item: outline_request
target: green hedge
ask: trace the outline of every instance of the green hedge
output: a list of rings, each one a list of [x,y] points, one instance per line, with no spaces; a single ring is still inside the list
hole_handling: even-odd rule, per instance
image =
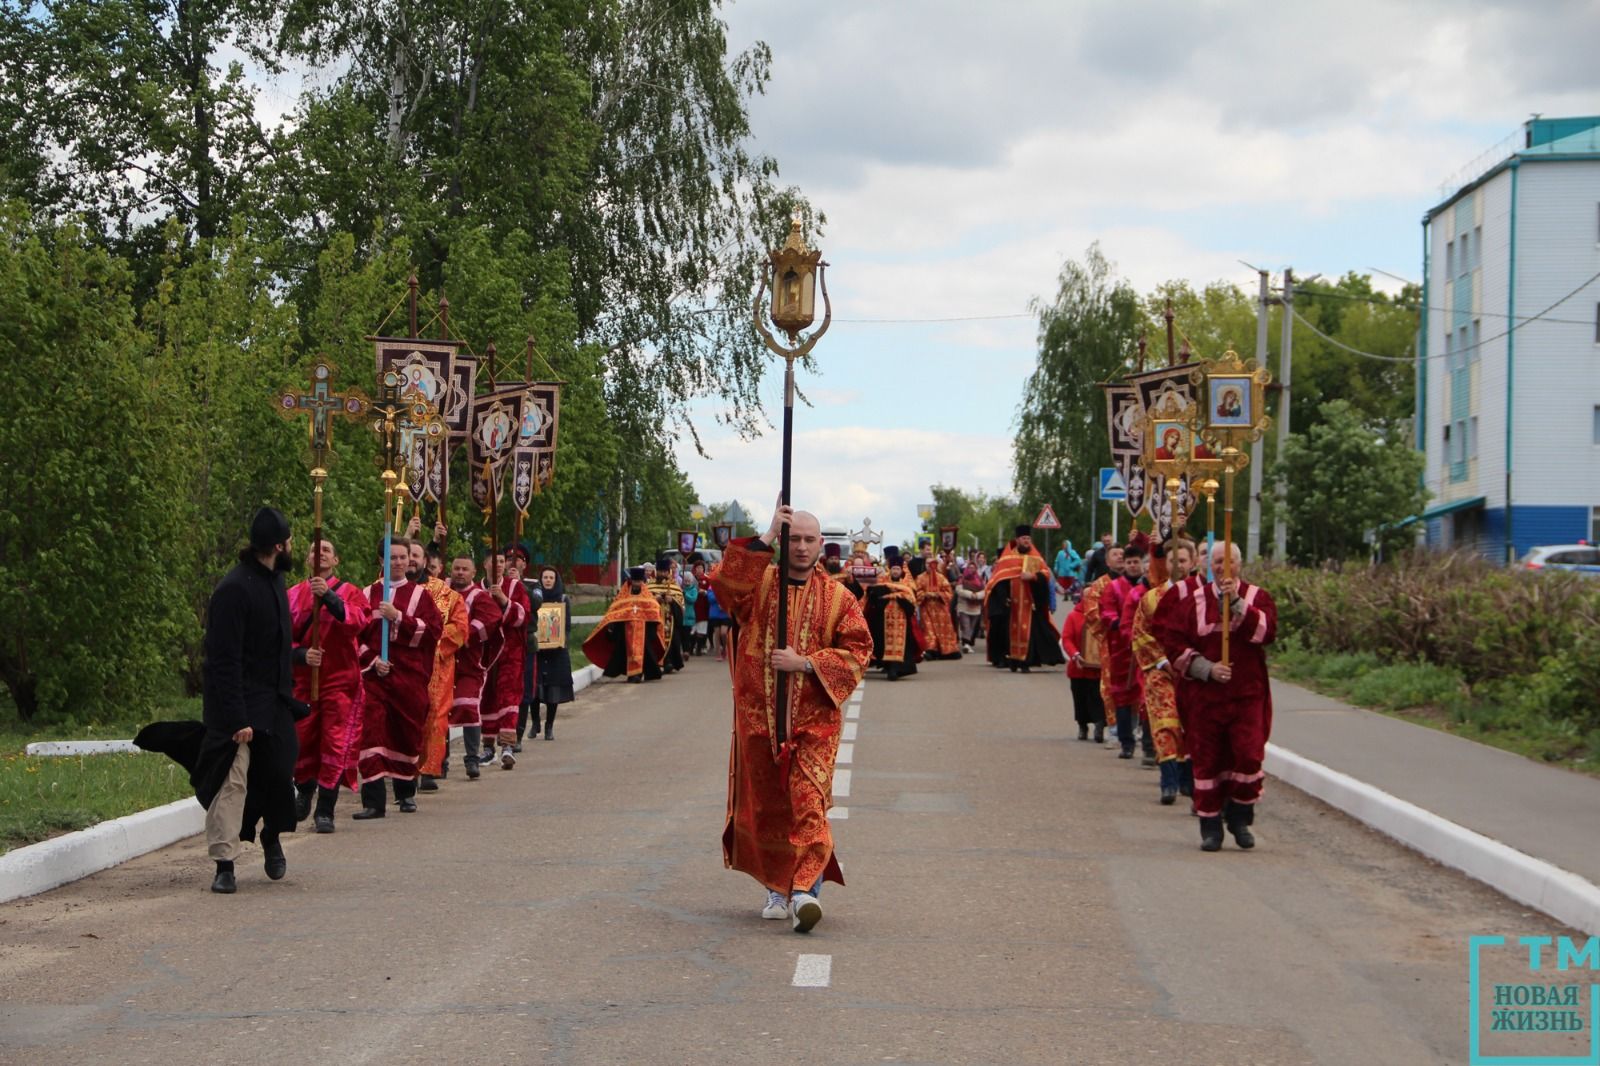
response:
[[[1419,553],[1392,563],[1308,569],[1266,564],[1255,567],[1252,577],[1272,592],[1279,609],[1280,633],[1305,650],[1324,655],[1351,656],[1357,675],[1367,673],[1367,664],[1436,666],[1459,678],[1474,696],[1485,697],[1514,714],[1555,722],[1580,735],[1600,732],[1600,696],[1589,675],[1600,659],[1600,581],[1570,573],[1509,570],[1465,554]]]

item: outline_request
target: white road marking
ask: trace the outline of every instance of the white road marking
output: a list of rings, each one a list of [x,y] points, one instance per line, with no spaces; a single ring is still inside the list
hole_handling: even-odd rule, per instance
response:
[[[813,988],[827,988],[831,981],[831,955],[801,954],[797,958],[792,984],[794,987]]]
[[[853,759],[853,744],[843,743],[839,747],[836,762],[837,765],[849,765]]]
[[[855,720],[859,719],[860,713],[860,704],[851,704],[846,709],[846,718],[849,720]]]
[[[833,783],[833,795],[837,798],[848,797],[850,793],[851,779],[851,769],[840,769],[835,771]]]
[[[848,820],[849,816],[849,807],[834,807],[829,810],[827,817],[831,820]]]
[[[845,741],[853,741],[857,738],[858,722],[846,722],[843,727],[842,739]]]

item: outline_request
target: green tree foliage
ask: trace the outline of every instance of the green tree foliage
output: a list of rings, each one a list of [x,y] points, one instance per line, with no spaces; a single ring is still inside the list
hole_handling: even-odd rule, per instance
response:
[[[1421,513],[1427,497],[1421,483],[1423,456],[1402,439],[1386,438],[1369,426],[1351,403],[1336,399],[1321,406],[1317,421],[1306,433],[1291,435],[1273,475],[1286,480],[1289,487],[1289,553],[1294,562],[1309,563],[1365,557],[1376,548],[1390,554],[1415,541],[1415,530],[1397,526],[1404,519]],[[1365,541],[1368,533],[1376,536],[1375,545]]]
[[[996,546],[1006,542],[1017,524],[1031,520],[1034,514],[1025,514],[1015,497],[966,491],[958,487],[941,484],[929,486],[934,505],[934,516],[923,523],[923,531],[936,533],[940,527],[956,525],[961,548],[965,551],[975,547],[993,556]]]
[[[36,222],[16,206],[0,208],[0,362],[12,369],[5,415],[0,421],[0,673],[22,718],[100,704],[142,707],[171,686],[172,651],[191,622],[188,593],[173,548],[187,536],[183,501],[186,476],[175,446],[181,433],[163,417],[167,410],[162,376],[152,371],[152,342],[135,321],[130,271],[80,229]]]
[[[1025,384],[1017,418],[1013,465],[1021,514],[1030,519],[1044,502],[1053,505],[1066,530],[1089,529],[1098,468],[1110,464],[1104,397],[1097,385],[1126,374],[1142,322],[1139,296],[1125,280],[1120,279],[1097,245],[1090,246],[1081,263],[1069,260],[1062,268],[1054,301],[1034,305],[1040,317],[1038,364]]]

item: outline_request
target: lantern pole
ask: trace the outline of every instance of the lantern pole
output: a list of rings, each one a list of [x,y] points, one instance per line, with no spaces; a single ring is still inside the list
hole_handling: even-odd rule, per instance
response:
[[[793,415],[795,391],[794,363],[809,353],[831,324],[831,304],[825,282],[826,263],[820,261],[820,253],[806,248],[802,239],[800,220],[794,218],[786,246],[770,253],[762,272],[754,307],[755,327],[769,349],[785,359],[784,404],[780,506],[788,506],[791,500]],[[791,268],[782,278],[793,278],[793,265],[814,266],[825,304],[825,316],[821,327],[802,341],[800,333],[811,321],[810,314],[792,318],[787,312],[781,322],[776,316],[773,321],[789,340],[784,344],[768,330],[763,319],[763,304],[766,292],[782,282],[777,271],[781,264]],[[788,598],[789,524],[784,522],[779,529],[775,649],[788,648]],[[781,677],[775,685],[775,757],[786,766],[791,750],[788,709],[791,678]],[[791,291],[785,291],[785,311],[799,315],[803,307],[789,302],[798,296]]]

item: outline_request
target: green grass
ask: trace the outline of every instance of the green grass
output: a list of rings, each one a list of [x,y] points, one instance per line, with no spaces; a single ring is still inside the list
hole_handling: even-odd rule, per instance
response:
[[[1424,663],[1384,663],[1371,654],[1325,654],[1308,651],[1289,641],[1271,660],[1274,673],[1327,695],[1417,724],[1445,731],[1534,759],[1589,774],[1600,775],[1600,730],[1586,735],[1571,722],[1551,717],[1530,704],[1520,686],[1506,684],[1470,689],[1455,671]]]
[[[77,757],[30,757],[23,754],[26,744],[41,741],[109,739],[131,739],[141,726],[155,720],[198,718],[200,700],[174,697],[167,705],[148,715],[108,715],[83,724],[71,717],[39,722],[19,723],[8,701],[0,705],[0,852],[194,795],[184,770],[165,756],[152,754],[104,755]]]
[[[577,670],[589,665],[589,661],[582,650],[582,644],[596,627],[597,623],[574,624],[569,630],[568,637],[568,646],[573,670]]]
[[[572,613],[575,617],[580,616],[594,616],[603,615],[610,605],[611,600],[601,599],[592,600],[574,601],[571,606]]]

